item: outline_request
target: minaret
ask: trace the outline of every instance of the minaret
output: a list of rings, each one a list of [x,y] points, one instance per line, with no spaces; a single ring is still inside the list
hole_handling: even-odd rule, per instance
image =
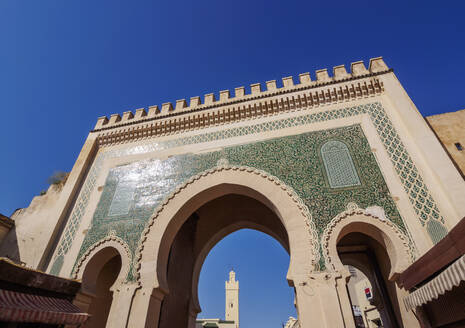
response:
[[[239,326],[239,282],[235,278],[235,273],[232,269],[229,274],[229,281],[225,281],[226,298],[225,320],[236,322],[235,323],[235,327],[238,328]]]

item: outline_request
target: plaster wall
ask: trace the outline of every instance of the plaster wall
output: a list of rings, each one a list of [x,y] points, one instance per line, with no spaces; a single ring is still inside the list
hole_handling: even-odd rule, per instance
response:
[[[5,256],[23,262],[27,266],[33,268],[37,268],[42,255],[45,251],[47,245],[51,237],[56,224],[56,220],[52,214],[57,204],[62,189],[61,185],[52,184],[44,195],[34,197],[29,206],[25,208],[17,210],[11,217],[15,222],[15,227],[8,233],[0,250],[0,255]]]

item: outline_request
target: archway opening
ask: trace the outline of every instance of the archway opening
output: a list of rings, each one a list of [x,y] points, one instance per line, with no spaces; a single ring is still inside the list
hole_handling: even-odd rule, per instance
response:
[[[402,321],[396,286],[394,282],[389,280],[389,276],[391,272],[391,260],[385,246],[367,234],[360,232],[351,232],[341,237],[337,244],[337,249],[339,257],[342,263],[348,268],[351,275],[348,285],[349,296],[352,306],[356,327],[378,327],[393,328],[402,327]]]
[[[83,327],[88,328],[96,328],[105,327],[112,302],[112,293],[111,288],[115,282],[118,276],[122,266],[121,256],[117,250],[111,247],[108,247],[101,250],[93,256],[86,266],[82,276],[82,282],[80,298],[86,301],[81,307],[90,314],[90,318]]]
[[[262,202],[249,196],[231,193],[216,198],[205,203],[190,214],[176,234],[171,245],[166,271],[168,293],[164,298],[161,305],[158,326],[160,328],[175,327],[195,327],[197,315],[201,310],[198,298],[198,285],[201,269],[207,256],[215,245],[225,237],[240,229],[251,229],[259,231],[273,237],[282,247],[285,251],[289,253],[289,242],[286,230],[277,214],[269,207]],[[286,273],[289,265],[289,259],[283,269]],[[237,327],[232,323],[231,328]],[[284,275],[283,280],[287,279]]]
[[[231,319],[235,314],[234,308],[239,309],[240,327],[279,327],[287,321],[290,316],[297,317],[294,303],[295,297],[293,288],[290,288],[286,280],[287,268],[289,264],[289,255],[283,247],[272,237],[267,234],[252,229],[241,229],[225,237],[210,251],[202,267],[198,287],[199,300],[202,311],[198,314],[196,327],[201,328],[210,322],[215,323],[217,319]],[[231,272],[235,273],[235,280],[238,281],[239,294],[236,300],[233,287],[229,281]]]

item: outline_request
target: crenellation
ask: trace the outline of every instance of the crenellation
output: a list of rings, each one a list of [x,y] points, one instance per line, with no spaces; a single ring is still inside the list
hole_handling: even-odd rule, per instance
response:
[[[266,84],[267,91],[275,91],[277,89],[276,80],[269,80],[271,81],[267,81]]]
[[[145,108],[138,108],[140,109],[136,109],[134,119],[137,120],[147,116],[147,112],[146,112]]]
[[[264,99],[259,102],[233,105],[228,107],[211,112],[198,112],[188,117],[174,117],[159,121],[153,122],[149,122],[142,127],[134,127],[119,131],[115,130],[108,133],[102,133],[99,137],[99,145],[120,143],[128,140],[139,139],[148,136],[158,136],[176,133],[183,131],[208,127],[220,124],[225,124],[258,117],[273,115],[284,112],[306,109],[317,108],[321,106],[344,102],[378,95],[384,91],[382,83],[379,79],[372,79],[368,81],[358,82],[321,89],[310,90],[301,94],[285,96],[273,99]],[[135,133],[136,128],[139,132]],[[145,131],[142,133],[138,130]],[[130,132],[130,137],[127,132]]]
[[[369,72],[366,68],[363,61],[359,61],[351,63],[351,68],[352,76],[355,76],[353,77],[369,74]]]
[[[134,116],[132,112],[133,111],[125,111],[123,114],[121,121],[124,122],[129,120],[133,118]]]
[[[322,83],[326,83],[331,81],[332,79],[329,75],[327,69],[321,69],[316,71],[316,76],[317,82]]]
[[[369,70],[371,73],[375,73],[385,71],[389,69],[387,65],[385,63],[382,57],[377,57],[375,58],[371,58],[369,64]]]
[[[116,123],[120,121],[121,121],[121,117],[120,114],[112,114],[110,117],[109,123],[107,124],[111,125]]]
[[[262,92],[261,88],[261,84],[259,83],[255,83],[250,85],[251,89],[251,94],[255,95],[260,93]]]
[[[215,94],[213,93],[209,93],[204,96],[204,101],[205,105],[213,104],[216,100],[215,98]]]
[[[96,125],[94,129],[98,129],[103,127],[104,125],[108,124],[109,121],[107,117],[106,116],[102,116],[98,118]]]
[[[190,98],[190,108],[196,107],[202,104],[201,99],[201,97],[197,96],[195,96]]]
[[[149,117],[153,117],[162,112],[160,110],[158,106],[159,105],[152,105],[154,106],[149,106],[149,110],[147,116]]]
[[[169,114],[169,112],[173,111],[173,106],[171,102],[165,102],[167,103],[163,103],[162,106],[161,113],[164,115]]]
[[[122,117],[118,114],[113,114],[110,118],[102,117],[98,119],[95,130],[101,129],[110,126],[152,118],[159,115],[163,117],[173,112],[188,112],[194,109],[198,110],[222,104],[233,104],[240,101],[288,91],[290,89],[299,90],[305,88],[318,87],[319,85],[360,78],[389,71],[388,67],[380,56],[370,59],[368,70],[363,61],[353,62],[349,73],[344,65],[334,66],[332,76],[330,76],[327,69],[316,70],[316,78],[313,82],[309,72],[298,74],[299,83],[295,84],[292,76],[282,78],[283,86],[278,88],[276,80],[270,80],[265,83],[266,88],[264,91],[260,83],[250,84],[250,94],[247,94],[244,86],[235,88],[233,98],[228,90],[220,90],[218,102],[214,93],[205,94],[203,104],[200,96],[191,97],[189,105],[185,99],[177,100],[174,107],[170,102],[164,103],[160,110],[158,106],[150,106],[147,113],[144,108],[137,109],[134,114],[129,111],[123,113]],[[290,102],[298,107],[302,104],[306,106],[320,106],[332,101],[340,102],[355,97],[365,97],[380,92],[383,86],[379,83],[363,82],[351,87],[345,86],[323,91],[316,91],[298,97]],[[285,105],[281,103],[270,101],[253,110],[259,112],[274,112]],[[198,126],[198,122],[189,121],[185,123],[178,123],[182,126]],[[218,118],[220,123],[227,118]]]
[[[230,99],[230,91],[228,90],[223,90],[219,93],[220,95],[220,99],[218,100],[222,101],[225,101],[229,99]]]
[[[282,78],[283,86],[285,88],[292,87],[294,86],[293,77],[291,76],[286,77]]]
[[[181,99],[176,101],[175,110],[182,110],[186,108],[187,108],[187,103],[185,99]]]
[[[310,73],[308,72],[304,73],[299,74],[299,80],[300,84],[305,85],[311,84],[312,81],[311,80]]]
[[[245,96],[245,87],[241,86],[242,87],[236,87],[235,90],[235,98],[241,98]]]
[[[345,66],[346,65],[341,65],[333,67],[333,79],[337,81],[346,79],[351,77],[351,75],[347,73]]]

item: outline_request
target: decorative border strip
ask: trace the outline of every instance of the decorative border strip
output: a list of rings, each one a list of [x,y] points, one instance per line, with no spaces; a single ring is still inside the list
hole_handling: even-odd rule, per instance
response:
[[[160,205],[154,210],[154,214],[147,223],[139,240],[139,245],[136,251],[134,259],[135,276],[137,280],[140,278],[140,272],[142,256],[142,252],[144,248],[144,244],[149,234],[157,219],[163,211],[169,204],[172,199],[184,189],[195,182],[205,177],[224,171],[243,171],[260,176],[272,182],[286,192],[290,198],[297,206],[301,212],[308,229],[311,248],[313,254],[312,263],[313,268],[318,269],[320,256],[319,247],[319,240],[316,228],[309,209],[294,190],[294,189],[287,185],[277,177],[269,174],[267,172],[250,167],[244,166],[229,166],[226,161],[219,161],[219,166],[213,168],[200,173],[192,177],[187,181],[178,187],[172,192],[164,198]]]
[[[278,99],[264,100],[259,102],[222,108],[212,112],[187,115],[181,118],[173,118],[146,124],[128,127],[124,129],[117,129],[117,125],[113,131],[99,133],[97,140],[100,146],[114,145],[138,140],[169,135],[242,121],[254,119],[260,117],[266,117],[288,112],[314,108],[326,105],[352,101],[358,99],[373,97],[384,92],[383,84],[377,77],[367,81],[348,84],[337,87],[311,91],[293,96],[284,96]]]

